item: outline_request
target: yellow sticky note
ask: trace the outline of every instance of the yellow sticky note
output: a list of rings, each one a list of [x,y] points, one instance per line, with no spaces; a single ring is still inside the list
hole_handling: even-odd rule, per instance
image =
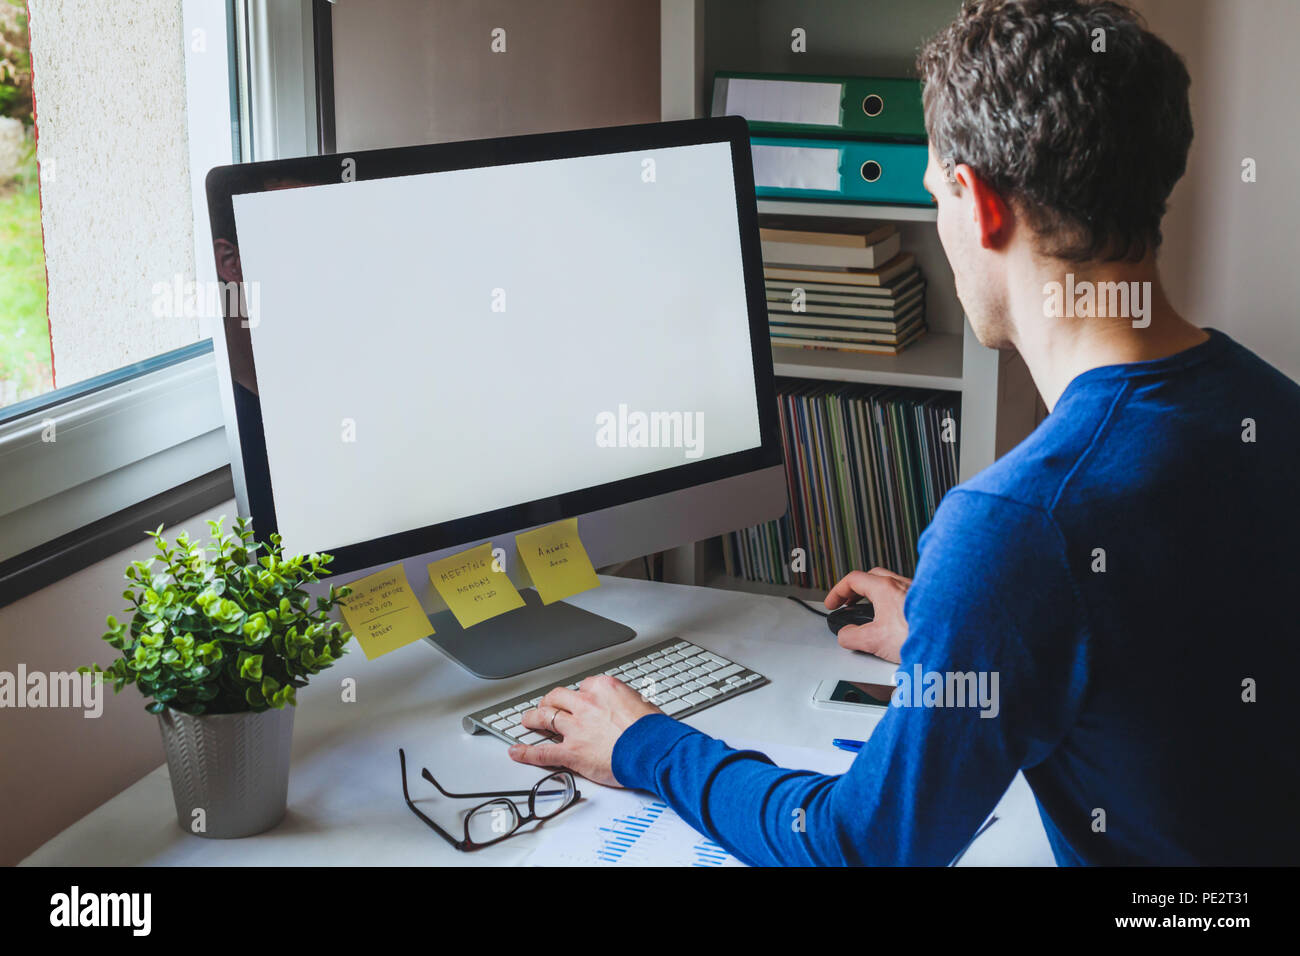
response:
[[[342,615],[358,640],[366,657],[370,660],[430,635],[435,631],[412,590],[402,565],[397,565],[349,583],[353,593],[341,604]]]
[[[599,579],[579,537],[576,517],[517,535],[516,548],[544,604],[548,605],[572,595],[599,586]]]
[[[476,547],[441,559],[427,566],[430,579],[438,593],[446,603],[462,628],[468,628],[482,621],[523,606],[524,601],[504,571],[494,570],[491,542],[486,542]]]

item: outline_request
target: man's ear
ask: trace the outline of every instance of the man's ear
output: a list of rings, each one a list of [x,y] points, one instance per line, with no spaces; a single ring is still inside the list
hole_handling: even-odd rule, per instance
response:
[[[973,216],[979,233],[981,246],[990,249],[1002,248],[1009,239],[1013,225],[1014,214],[1006,200],[984,179],[969,166],[963,164],[956,166],[953,175],[960,189],[968,190],[971,196]]]

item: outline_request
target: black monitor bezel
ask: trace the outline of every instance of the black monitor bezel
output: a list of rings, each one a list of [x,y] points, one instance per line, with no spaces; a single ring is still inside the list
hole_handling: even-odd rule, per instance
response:
[[[220,241],[227,240],[238,255],[232,196],[242,194],[338,183],[346,159],[357,181],[638,150],[725,142],[730,144],[761,441],[758,447],[726,455],[329,549],[334,573],[347,572],[525,529],[783,464],[776,403],[748,126],[740,116],[721,117],[361,151],[215,167],[205,178],[219,276],[224,279]],[[265,541],[278,529],[249,332],[227,308],[224,320],[248,507],[258,539]],[[252,379],[253,390],[239,384],[240,371]]]

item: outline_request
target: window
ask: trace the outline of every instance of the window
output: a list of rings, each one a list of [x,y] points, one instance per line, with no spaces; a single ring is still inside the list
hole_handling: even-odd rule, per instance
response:
[[[15,0],[0,0],[0,407],[50,390],[53,386],[50,347],[45,301],[45,268],[41,228],[32,107],[29,35],[25,5]]]
[[[314,0],[135,0],[130,18],[104,4],[31,4],[30,19],[23,0],[0,0],[0,365],[0,605],[58,577],[88,563],[87,554],[62,559],[92,540],[103,556],[138,539],[143,502],[157,514],[181,515],[169,494],[207,495],[187,514],[226,500],[232,490],[219,380],[224,372],[219,304],[203,180],[211,167],[245,159],[314,153],[317,138],[314,91]],[[115,540],[104,528],[116,521],[124,528]]]

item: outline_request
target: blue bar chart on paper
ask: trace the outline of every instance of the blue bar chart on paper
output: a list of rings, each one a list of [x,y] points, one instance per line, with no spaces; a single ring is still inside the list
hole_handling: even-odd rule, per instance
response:
[[[583,786],[583,800],[540,830],[537,845],[526,863],[533,866],[660,866],[733,867],[746,865],[716,842],[697,831],[656,795],[615,788]],[[738,737],[727,741],[734,749],[764,752],[779,766],[799,767],[830,774],[844,773],[856,755],[833,749],[820,750],[755,742]]]
[[[600,831],[605,834],[604,843],[596,853],[601,862],[618,864],[629,851],[635,851],[648,833],[652,842],[658,834],[653,829],[654,825],[668,808],[667,804],[657,801],[646,806],[642,812],[614,819],[609,826],[600,826]]]
[[[704,838],[692,848],[696,855],[696,860],[692,865],[700,867],[715,867],[729,865],[729,863],[735,862],[733,857],[718,844],[711,840]]]
[[[707,867],[740,866],[744,865],[714,841],[702,836],[687,824],[664,802],[648,795],[614,791],[602,796],[601,806],[579,807],[572,811],[562,838],[546,839],[529,860],[530,865],[665,866],[692,866]]]

